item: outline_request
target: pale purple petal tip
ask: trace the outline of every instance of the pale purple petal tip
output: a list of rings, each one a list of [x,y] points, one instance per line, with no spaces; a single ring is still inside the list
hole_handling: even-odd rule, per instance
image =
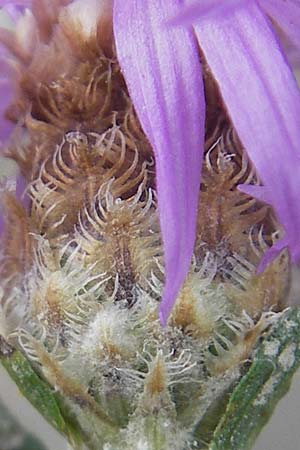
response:
[[[11,6],[16,7],[27,7],[31,5],[31,0],[0,0],[0,8]]]
[[[293,259],[298,258],[298,252],[300,229],[300,212],[299,203],[300,181],[300,95],[295,79],[278,43],[269,21],[255,2],[249,2],[246,7],[234,9],[230,18],[224,17],[216,20],[212,18],[195,24],[195,30],[201,47],[218,84],[226,106],[239,136],[263,183],[267,190],[266,200],[272,205],[285,231],[285,239]]]
[[[256,274],[261,274],[266,268],[270,263],[272,263],[283,249],[288,247],[288,245],[287,241],[283,238],[277,242],[270,248],[266,251],[258,266]]]
[[[179,12],[181,0],[133,0],[129,3],[122,0],[114,0],[114,31],[118,58],[135,108],[144,131],[149,139],[155,153],[158,200],[161,230],[163,239],[165,266],[165,285],[161,307],[161,321],[165,323],[188,271],[193,250],[202,158],[204,149],[204,126],[205,104],[202,76],[196,44],[190,32],[184,29],[171,29],[165,25],[166,20]]]
[[[0,8],[1,8],[6,12],[13,22],[16,22],[23,13],[25,9],[25,8],[29,8],[31,5],[31,0],[22,0],[16,1],[4,0],[0,0]]]
[[[242,184],[237,187],[240,192],[242,192],[263,202],[269,204],[273,201],[268,190],[266,187],[257,185],[252,185]]]
[[[5,141],[10,134],[13,128],[13,124],[6,119],[5,120],[4,114],[6,109],[10,103],[13,95],[13,91],[7,66],[4,61],[1,61],[1,50],[0,53],[0,144],[1,146],[1,141]]]

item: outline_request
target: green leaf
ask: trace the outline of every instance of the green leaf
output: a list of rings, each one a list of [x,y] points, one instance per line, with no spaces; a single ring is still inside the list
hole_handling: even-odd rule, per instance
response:
[[[221,395],[211,404],[202,418],[195,428],[193,435],[196,440],[197,444],[197,450],[207,450],[208,442],[210,442],[213,436],[214,432],[226,409],[233,386],[230,386],[230,388],[221,393]]]
[[[74,431],[72,424],[68,422],[60,408],[55,392],[35,371],[28,360],[25,358],[21,352],[10,347],[6,342],[1,339],[0,346],[0,361],[12,379],[16,384],[23,395],[56,430],[74,444],[74,439],[78,444],[78,437]]]
[[[278,320],[274,323],[266,336],[258,347],[255,353],[251,367],[241,380],[234,390],[229,400],[225,413],[217,427],[210,445],[209,450],[250,450],[257,436],[270,417],[277,403],[289,388],[293,375],[300,364],[300,309],[295,307],[286,310]]]

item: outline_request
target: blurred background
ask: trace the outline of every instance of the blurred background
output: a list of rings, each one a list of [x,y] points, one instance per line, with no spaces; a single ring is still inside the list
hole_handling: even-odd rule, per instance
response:
[[[41,417],[22,396],[14,384],[7,375],[4,369],[0,365],[0,450],[64,450],[68,448],[67,444]],[[253,450],[300,450],[300,371],[295,375],[290,392],[280,402],[269,424],[265,427],[258,440]],[[13,162],[0,157],[0,179],[5,175],[16,175],[16,168]],[[296,276],[297,283],[295,283],[293,297],[300,300],[299,283],[299,272]],[[32,436],[28,436],[23,430],[19,428],[19,424],[27,431],[38,437],[38,440],[32,439]],[[2,15],[0,10],[0,23],[8,23],[6,18]]]

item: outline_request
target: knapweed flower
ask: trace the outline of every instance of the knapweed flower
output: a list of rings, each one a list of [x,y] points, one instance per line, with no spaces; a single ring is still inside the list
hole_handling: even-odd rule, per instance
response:
[[[194,32],[182,26],[170,26],[170,20],[182,11],[180,1],[34,0],[25,4],[14,2],[10,13],[14,27],[0,31],[5,65],[11,69],[9,103],[5,102],[5,117],[15,126],[11,134],[3,136],[2,153],[17,162],[25,186],[21,196],[19,181],[17,192],[8,180],[1,182],[0,199],[4,213],[0,267],[0,360],[28,398],[69,441],[73,448],[106,449],[169,450],[200,449],[203,441],[212,442],[228,396],[252,362],[251,369],[265,375],[260,397],[251,403],[253,418],[263,416],[261,408],[269,408],[269,397],[281,379],[288,380],[300,360],[292,333],[298,322],[281,313],[287,302],[290,273],[290,256],[285,249],[260,273],[256,272],[263,255],[276,246],[286,226],[275,203],[276,216],[269,205],[238,189],[263,189],[270,184],[253,157],[252,148],[242,133],[248,114],[253,114],[253,105],[238,88],[230,83],[229,55],[223,81],[210,66],[210,57],[217,57],[220,43],[208,51],[196,42]],[[226,23],[234,31],[241,21],[246,31],[266,34],[277,45],[266,18],[254,2],[250,10],[241,2],[228,2],[233,8]],[[248,119],[249,135],[256,133],[257,152],[263,155],[267,122],[259,114],[271,107],[269,116],[279,119],[276,102],[261,89],[261,96],[256,101],[258,125]],[[282,92],[295,93],[294,103],[299,93],[278,47],[274,57],[282,77]],[[230,441],[230,450],[242,450],[241,441],[256,433],[249,427],[239,434],[237,425]],[[269,88],[268,72],[248,73],[251,85]],[[293,113],[283,116],[274,134],[277,140],[288,126],[296,129]],[[240,106],[243,128],[236,119],[224,93],[231,86],[234,106]],[[205,26],[226,20],[218,11],[204,20]],[[278,323],[275,345],[267,331]],[[256,349],[263,335],[265,348],[259,353]],[[270,162],[269,146],[262,158]],[[215,450],[229,450],[227,446],[211,446]],[[251,9],[258,15],[252,23]],[[160,324],[159,309],[165,325]]]

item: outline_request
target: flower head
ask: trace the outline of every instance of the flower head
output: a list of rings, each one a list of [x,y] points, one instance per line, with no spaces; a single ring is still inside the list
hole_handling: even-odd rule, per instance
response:
[[[238,189],[241,183],[248,189],[261,189],[265,200],[270,195],[262,184],[241,140],[251,147],[252,141],[233,127],[246,131],[234,117],[237,100],[228,99],[228,112],[223,103],[231,74],[240,75],[240,70],[225,68],[221,87],[216,63],[213,77],[209,60],[220,62],[214,46],[207,56],[189,29],[167,26],[168,18],[181,12],[181,0],[132,1],[88,0],[33,0],[28,8],[16,9],[12,30],[0,30],[0,38],[5,46],[5,62],[11,66],[11,99],[4,112],[14,125],[11,135],[1,146],[5,155],[17,163],[25,184],[2,183],[0,199],[4,214],[0,259],[0,359],[33,402],[76,448],[111,449],[155,448],[180,450],[198,445],[208,413],[247,369],[244,362],[256,357],[253,351],[265,330],[277,320],[286,302],[286,292],[289,285],[289,256],[286,250],[261,274],[255,272],[264,252],[277,245],[281,229],[270,207]],[[228,55],[241,49],[240,25],[245,26],[245,40],[251,44],[253,28],[264,37],[274,36],[260,10],[254,24],[242,1],[216,5],[213,15],[206,10],[205,23],[216,39],[225,39],[222,24],[230,25],[233,35],[227,34]],[[251,73],[255,52],[250,51],[250,68],[242,57],[241,65]],[[240,106],[242,118],[247,119],[250,110],[243,101]],[[284,367],[275,372],[276,380],[287,379]],[[285,347],[295,335],[283,332]],[[256,131],[261,141],[265,129],[260,123]],[[21,191],[26,191],[27,205],[20,201]],[[271,116],[277,118],[270,93]],[[277,48],[276,61],[282,64],[282,55]],[[250,132],[255,132],[255,123],[249,119]],[[263,99],[265,83],[258,82]],[[289,82],[289,71],[286,65],[283,74]],[[280,352],[273,367],[280,366]],[[285,125],[275,134],[278,140]],[[264,58],[258,60],[265,71]],[[249,84],[255,93],[255,81]]]

